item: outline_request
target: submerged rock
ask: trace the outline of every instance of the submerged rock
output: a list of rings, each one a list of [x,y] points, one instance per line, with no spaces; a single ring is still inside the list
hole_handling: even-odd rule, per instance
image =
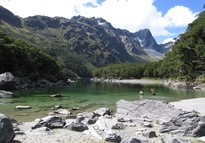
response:
[[[15,134],[13,128],[13,127],[9,118],[5,115],[0,113],[0,143],[11,143],[15,136]]]
[[[59,94],[55,94],[49,96],[55,98],[60,97],[64,97],[62,95],[58,93]]]
[[[29,106],[26,106],[18,105],[17,104],[16,109],[31,109],[33,107]]]
[[[69,115],[73,114],[72,113],[66,109],[57,109],[59,110],[55,110],[54,113],[55,114]]]

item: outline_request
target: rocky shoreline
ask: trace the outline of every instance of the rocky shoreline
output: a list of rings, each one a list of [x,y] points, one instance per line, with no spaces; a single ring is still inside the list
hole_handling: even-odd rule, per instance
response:
[[[165,80],[160,80],[144,79],[113,79],[109,78],[111,79],[97,78],[92,78],[91,81],[95,82],[99,82],[114,83],[131,84],[164,84],[162,85],[166,86],[176,89],[182,88],[187,89],[200,90],[205,91],[205,83],[194,82],[190,82],[174,80],[169,80],[171,79]]]
[[[55,143],[76,142],[94,143],[107,142],[136,143],[191,143],[197,143],[200,138],[201,137],[205,136],[205,115],[197,113],[196,111],[185,111],[173,107],[173,105],[163,101],[149,100],[144,99],[136,101],[129,101],[121,100],[116,103],[117,109],[115,114],[109,108],[100,108],[92,112],[87,112],[79,113],[75,118],[67,116],[66,119],[59,114],[57,115],[52,115],[30,122],[19,123],[12,120],[12,122],[4,115],[0,113],[0,142],[26,143],[49,142]],[[5,120],[7,125],[5,130],[4,124]]]

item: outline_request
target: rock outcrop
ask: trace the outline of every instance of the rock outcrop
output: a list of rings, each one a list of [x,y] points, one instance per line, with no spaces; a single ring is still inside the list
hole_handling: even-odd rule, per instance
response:
[[[135,122],[139,122],[144,123],[144,121],[148,121],[149,122],[154,120],[158,120],[159,122],[163,122],[168,121],[174,117],[178,116],[178,115],[183,112],[172,107],[172,105],[170,105],[163,101],[147,100],[142,100],[131,102],[123,100],[121,100],[116,103],[117,107],[116,113],[115,116],[119,119],[117,120],[122,120]]]
[[[0,113],[0,143],[8,143],[12,142],[13,138],[14,140],[15,135],[10,119],[5,115]]]
[[[165,123],[163,123],[161,128],[160,131],[162,133],[168,132],[173,133],[178,133],[187,136],[205,136],[205,116],[201,117],[195,113],[191,112],[184,112],[173,118],[169,121]]]
[[[0,74],[0,89],[7,90],[11,90],[15,89],[15,77],[11,74],[13,73],[7,72],[5,73]]]

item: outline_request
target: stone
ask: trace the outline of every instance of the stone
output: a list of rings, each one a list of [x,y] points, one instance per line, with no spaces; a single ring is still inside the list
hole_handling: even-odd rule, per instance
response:
[[[97,120],[98,119],[97,115],[92,112],[82,112],[84,113],[79,113],[77,116],[76,121],[78,117],[80,118],[81,116],[81,120],[80,123],[82,121],[86,124],[94,124]]]
[[[11,74],[13,73],[8,72],[0,74],[0,89],[7,90],[12,90],[16,88],[15,85],[15,77]]]
[[[0,90],[0,98],[11,98],[15,97],[15,94],[12,92],[7,91],[3,90]]]
[[[161,139],[162,139],[163,143],[189,143],[191,142],[184,139],[183,138],[176,135],[175,136],[171,135],[163,135]]]
[[[54,113],[59,114],[67,115],[71,115],[71,112],[66,109],[57,109],[59,110],[55,110]]]
[[[14,132],[12,124],[9,118],[5,115],[0,113],[0,143],[11,143],[13,140],[15,136],[15,132]]]
[[[151,123],[147,122],[144,122],[143,125],[144,127],[148,127],[149,128],[153,127]]]
[[[78,115],[76,118],[75,124],[76,123],[81,123],[81,120],[82,122],[85,118],[82,116]]]
[[[18,105],[17,104],[16,109],[31,109],[33,107],[29,106],[26,106]]]
[[[122,123],[117,123],[111,127],[113,128],[111,129],[120,130],[121,130],[125,128],[125,125]]]
[[[154,132],[156,131],[143,131],[142,134],[144,137],[151,138],[157,137],[156,133]]]
[[[96,110],[95,109],[94,114],[95,114],[99,116],[110,115],[111,115],[112,111],[111,109],[107,108],[100,108]]]
[[[51,97],[56,98],[58,97],[62,97],[62,95],[58,93],[59,94],[55,94],[49,96]]]
[[[41,128],[37,128],[31,131],[40,132],[47,132],[51,131],[51,129],[46,127],[39,127]]]
[[[205,117],[201,117],[197,114],[193,112],[184,112],[173,118],[169,121],[162,124],[160,131],[160,133],[173,132],[181,133],[183,135],[188,136],[192,136],[196,137],[203,136],[205,135],[205,124],[204,120]]]
[[[120,135],[116,133],[108,133],[107,135],[106,133],[105,140],[106,141],[111,142],[120,143],[122,139]]]
[[[34,129],[42,127],[47,127],[51,129],[58,128],[62,128],[64,127],[66,123],[64,119],[58,116],[46,116],[48,117],[41,118],[41,119],[37,124],[32,127],[32,129]]]
[[[141,140],[134,137],[130,137],[132,138],[125,139],[121,142],[123,143],[142,143],[142,141]]]
[[[73,122],[71,124],[66,127],[67,128],[71,129],[69,130],[79,131],[77,132],[82,132],[89,129],[88,128],[85,124],[84,124],[80,122],[77,123]]]

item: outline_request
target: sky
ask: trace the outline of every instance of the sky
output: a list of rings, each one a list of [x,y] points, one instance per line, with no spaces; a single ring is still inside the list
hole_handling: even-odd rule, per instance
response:
[[[30,16],[39,15],[43,15],[51,17],[60,16],[60,17],[71,18],[78,15],[89,17],[103,18],[112,24],[116,28],[125,29],[131,32],[136,32],[142,29],[150,29],[154,37],[158,43],[164,43],[176,38],[185,31],[189,23],[196,19],[198,13],[203,11],[205,9],[203,7],[205,3],[204,0],[0,0],[0,5],[6,8],[15,14],[23,18]]]

